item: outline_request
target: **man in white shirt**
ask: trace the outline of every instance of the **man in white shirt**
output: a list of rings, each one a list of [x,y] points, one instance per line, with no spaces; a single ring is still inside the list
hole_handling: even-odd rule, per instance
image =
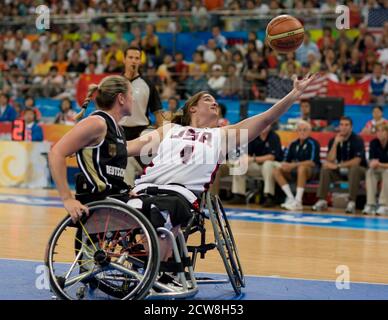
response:
[[[219,96],[222,92],[226,79],[226,78],[223,74],[222,66],[218,64],[214,64],[212,68],[212,76],[209,78],[208,83],[209,87]]]

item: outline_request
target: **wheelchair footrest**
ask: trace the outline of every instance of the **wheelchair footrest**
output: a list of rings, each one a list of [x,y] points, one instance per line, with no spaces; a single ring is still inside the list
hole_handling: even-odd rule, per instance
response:
[[[160,263],[160,266],[159,271],[162,272],[174,272],[172,273],[184,272],[185,267],[187,267],[192,266],[192,262],[190,258],[188,257],[181,257],[182,262],[180,263],[173,261],[164,261]]]
[[[188,251],[191,252],[205,253],[210,250],[214,250],[212,249],[216,248],[216,244],[214,243],[207,243],[209,244],[205,244],[198,246],[187,246]]]

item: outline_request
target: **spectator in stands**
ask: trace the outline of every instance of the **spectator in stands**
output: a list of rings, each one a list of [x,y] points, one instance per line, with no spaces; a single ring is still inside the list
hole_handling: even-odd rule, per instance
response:
[[[307,63],[309,66],[309,71],[310,73],[314,73],[319,72],[321,68],[321,64],[319,60],[317,55],[312,51],[309,51],[307,55]]]
[[[104,73],[122,73],[123,71],[123,65],[118,63],[116,59],[111,59],[110,58],[109,63],[106,67],[105,66]]]
[[[241,156],[240,161],[244,161],[247,162],[246,167],[249,169],[245,175],[233,175],[232,189],[233,197],[229,203],[232,204],[241,204],[245,203],[246,185],[246,180],[248,176],[253,177],[259,177],[264,179],[265,206],[271,206],[275,203],[273,197],[275,194],[275,183],[272,171],[273,164],[282,162],[283,157],[280,139],[270,125],[265,129],[262,132],[257,138],[248,144],[248,154]]]
[[[227,57],[225,53],[229,53],[230,52],[226,50],[224,51],[220,48],[216,48],[215,50],[215,54],[216,58],[214,63],[208,66],[210,67],[209,70],[213,66],[217,64],[222,66],[223,70],[225,70],[228,63],[227,61]]]
[[[298,139],[292,142],[288,148],[285,155],[284,162],[280,163],[275,163],[272,171],[275,180],[280,186],[286,195],[286,200],[282,205],[282,207],[288,210],[303,210],[303,205],[302,203],[305,185],[308,180],[317,175],[320,167],[320,145],[315,139],[311,137],[311,126],[309,122],[301,120],[297,126]],[[296,178],[297,182],[296,196],[294,196],[289,185],[288,180]]]
[[[233,53],[233,57],[232,62],[236,68],[236,76],[241,76],[245,70],[245,62],[243,56],[240,51],[237,51]]]
[[[187,79],[189,71],[189,66],[184,60],[184,56],[182,52],[179,52],[175,53],[175,62],[172,69],[172,74],[173,80],[179,83],[182,83]]]
[[[347,37],[346,33],[346,29],[342,29],[340,30],[339,31],[339,35],[337,39],[335,40],[334,47],[335,52],[338,52],[341,44],[345,44],[349,50],[352,46],[352,43],[350,39]]]
[[[373,68],[373,72],[371,78],[370,86],[371,94],[371,102],[374,102],[380,104],[385,104],[386,101],[388,96],[388,76],[383,74],[383,66],[379,63],[375,63],[374,67]]]
[[[162,82],[162,91],[160,95],[162,100],[168,99],[171,96],[176,96],[177,94],[177,83],[170,77],[166,77]]]
[[[388,21],[385,21],[383,25],[383,31],[379,41],[378,46],[381,50],[382,49],[388,48]]]
[[[208,81],[208,84],[213,93],[217,96],[220,96],[222,93],[226,79],[226,78],[223,74],[223,70],[221,65],[216,64],[212,66],[212,72],[211,76]]]
[[[327,26],[323,28],[323,35],[317,42],[317,47],[322,51],[325,49],[332,48],[334,45],[334,39],[332,36],[332,31],[330,27]]]
[[[43,131],[40,125],[38,124],[34,110],[30,108],[26,108],[23,115],[25,123],[25,133],[24,140],[27,141],[43,141],[44,139],[43,135]]]
[[[207,43],[207,46],[203,47],[203,48],[201,47],[197,48],[203,50],[203,53],[204,61],[210,65],[216,61],[216,57],[215,50],[217,47],[217,45],[215,39],[211,38],[210,38]]]
[[[167,79],[171,79],[172,78],[172,74],[171,74],[174,70],[174,65],[172,56],[168,54],[166,54],[163,59],[163,64],[160,65],[157,70],[157,74],[163,82],[164,81]]]
[[[102,65],[98,65],[98,67],[96,63],[97,62],[91,61],[90,60],[87,66],[87,67],[84,72],[86,74],[100,74],[104,72],[104,68],[103,70]]]
[[[260,52],[262,52],[263,46],[264,46],[262,41],[261,40],[257,38],[257,33],[253,31],[250,31],[248,34],[248,41],[255,42],[255,48]]]
[[[25,109],[29,108],[33,110],[35,114],[35,118],[38,122],[39,121],[43,118],[39,109],[35,104],[35,101],[33,97],[31,96],[27,96],[24,101],[24,105],[20,114],[23,118],[23,114],[24,110]]]
[[[336,0],[327,0],[321,5],[320,9],[322,13],[334,13],[337,5]]]
[[[200,51],[195,51],[193,54],[193,61],[189,66],[189,73],[191,73],[195,66],[199,66],[202,72],[205,74],[208,72],[208,65],[207,63],[203,61],[203,53]]]
[[[195,0],[191,10],[194,26],[195,29],[199,31],[203,31],[207,29],[209,22],[209,16],[206,7],[203,5],[201,0]]]
[[[320,177],[319,188],[317,194],[318,200],[312,209],[316,211],[322,211],[328,207],[326,199],[331,182],[347,179],[349,182],[349,201],[345,213],[355,213],[356,207],[356,200],[360,187],[360,181],[364,178],[366,168],[365,149],[363,139],[353,132],[353,123],[351,118],[347,117],[342,117],[340,121],[339,132],[336,136],[329,141],[327,158],[320,173]]]
[[[223,86],[222,90],[221,97],[228,99],[238,99],[243,96],[243,84],[242,79],[241,77],[236,75],[236,67],[233,63],[228,65],[227,73],[227,77]]]
[[[0,93],[0,122],[10,122],[16,119],[17,115],[16,111],[14,109],[9,103],[9,98],[6,94],[2,93]]]
[[[154,33],[155,28],[153,24],[147,24],[146,27],[145,33],[146,31],[146,33],[142,39],[142,46],[141,46],[145,52],[147,56],[147,58],[155,64],[159,64],[160,53],[160,49],[159,40],[158,36]]]
[[[70,61],[73,54],[73,52],[78,52],[79,56],[79,61],[84,63],[87,64],[88,60],[88,56],[87,51],[83,48],[82,47],[81,41],[75,41],[71,50],[68,51],[67,58]]]
[[[109,47],[103,59],[103,63],[105,68],[107,68],[110,64],[111,59],[116,60],[116,64],[115,65],[120,67],[123,66],[124,56],[124,52],[120,48],[116,42],[113,42]]]
[[[310,51],[314,52],[316,56],[319,56],[319,50],[317,46],[314,42],[311,41],[311,37],[309,32],[307,30],[305,33],[304,40],[302,44],[296,51],[296,59],[302,63],[307,62],[308,62],[307,56],[309,52]]]
[[[269,6],[261,0],[257,0],[255,1],[256,9],[253,11],[257,14],[261,15],[265,15],[269,13]]]
[[[200,91],[207,91],[210,89],[208,83],[204,74],[199,65],[195,65],[192,69],[189,77],[186,81],[185,84],[186,92],[186,96],[189,97]]]
[[[369,74],[373,73],[373,70],[376,63],[378,63],[378,56],[377,52],[369,51],[368,51],[365,56],[366,57],[362,59],[363,63],[362,64],[362,70],[363,74]]]
[[[375,134],[377,126],[380,125],[384,124],[388,122],[387,120],[383,118],[383,108],[380,106],[375,106],[373,109],[373,114],[372,112],[373,118],[373,119],[368,121],[363,129],[362,128],[361,134]]]
[[[388,215],[388,125],[386,123],[377,125],[377,137],[370,142],[369,155],[369,168],[366,174],[366,180],[367,202],[362,213],[367,214],[375,214]],[[382,180],[382,184],[377,208],[376,201],[376,195],[378,190],[377,185]]]
[[[49,55],[47,52],[43,52],[45,53],[42,53],[40,62],[36,65],[34,66],[33,73],[34,76],[38,76],[42,77],[47,75],[49,73],[50,69],[53,65],[53,62],[49,59]]]
[[[56,116],[54,122],[55,124],[74,125],[76,122],[75,117],[77,113],[72,109],[72,104],[70,98],[66,98],[61,101],[60,110],[61,110]]]
[[[280,72],[279,76],[282,77],[290,78],[294,74],[300,74],[300,70],[301,66],[300,62],[295,60],[295,52],[291,52],[286,54],[286,61],[283,62],[280,66]],[[292,70],[291,74],[290,75],[290,70]],[[292,67],[291,69],[288,67]]]
[[[177,111],[179,108],[179,101],[175,96],[171,96],[168,100],[168,111],[172,113],[178,112]]]
[[[153,84],[158,92],[160,92],[162,89],[163,84],[161,80],[158,76],[156,72],[156,69],[154,65],[148,65],[146,71],[145,77]]]
[[[255,51],[250,54],[251,62],[249,65],[248,63],[248,68],[244,75],[244,77],[248,84],[250,90],[249,93],[250,97],[254,99],[258,99],[263,96],[263,92],[267,83],[268,69],[268,65],[264,60],[263,56],[260,55]]]
[[[68,62],[65,58],[65,54],[64,51],[60,50],[57,50],[56,60],[54,61],[53,65],[58,68],[58,73],[63,76],[65,76],[65,74],[67,71]]]
[[[343,70],[347,75],[349,78],[353,78],[360,79],[362,75],[362,63],[360,57],[360,53],[358,49],[354,47],[351,51],[351,55],[346,64],[344,65]]]
[[[227,43],[227,39],[221,34],[221,30],[219,26],[213,26],[212,29],[212,36],[215,41],[216,41],[217,47],[222,49],[222,50],[226,48]]]
[[[67,72],[83,73],[84,72],[86,68],[86,64],[80,61],[79,59],[79,55],[78,51],[74,51],[71,56],[71,58],[67,68]]]
[[[56,96],[63,91],[64,79],[64,77],[58,73],[58,69],[55,65],[50,68],[49,74],[42,80],[42,92],[44,97],[54,97]]]
[[[336,74],[337,74],[338,68],[338,66],[335,53],[333,49],[330,48],[325,50],[322,55],[322,59],[321,64],[326,66],[329,72],[329,73]]]

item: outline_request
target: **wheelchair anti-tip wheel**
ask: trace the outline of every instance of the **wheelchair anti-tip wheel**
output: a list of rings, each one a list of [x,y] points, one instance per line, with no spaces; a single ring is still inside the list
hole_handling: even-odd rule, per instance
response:
[[[206,201],[209,212],[210,219],[214,230],[214,234],[217,248],[223,261],[226,270],[233,288],[236,294],[241,294],[241,287],[245,287],[245,281],[236,246],[230,226],[225,213],[224,209],[218,196],[214,197],[209,194],[208,192]]]
[[[48,244],[45,261],[49,274],[51,289],[61,299],[77,300],[82,299],[88,300],[111,299],[142,299],[148,294],[156,278],[159,268],[159,247],[157,235],[155,229],[144,215],[137,210],[115,200],[104,200],[88,204],[89,212],[89,217],[84,216],[80,221],[74,224],[68,215],[53,232]]]

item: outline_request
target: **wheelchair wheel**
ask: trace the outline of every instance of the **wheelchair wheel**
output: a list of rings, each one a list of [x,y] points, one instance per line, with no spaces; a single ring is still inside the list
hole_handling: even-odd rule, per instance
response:
[[[238,277],[242,287],[245,287],[245,280],[242,268],[240,261],[238,252],[237,248],[231,228],[224,209],[221,202],[220,198],[216,195],[216,199],[218,211],[217,218],[223,232],[224,239],[228,239],[230,241],[228,241],[232,255],[237,264],[237,267],[236,274]]]
[[[156,231],[149,221],[137,210],[117,201],[104,200],[88,204],[89,210],[89,217],[84,217],[75,225],[68,216],[60,223],[51,236],[46,253],[45,261],[49,272],[50,285],[53,291],[59,298],[73,300],[82,299],[89,300],[112,299],[142,299],[147,295],[155,280],[159,269],[159,246]]]
[[[243,273],[239,259],[233,236],[224,211],[219,199],[215,197],[213,197],[208,193],[207,205],[211,222],[214,230],[214,234],[217,247],[222,259],[232,286],[236,294],[241,294],[241,287],[245,286]]]

